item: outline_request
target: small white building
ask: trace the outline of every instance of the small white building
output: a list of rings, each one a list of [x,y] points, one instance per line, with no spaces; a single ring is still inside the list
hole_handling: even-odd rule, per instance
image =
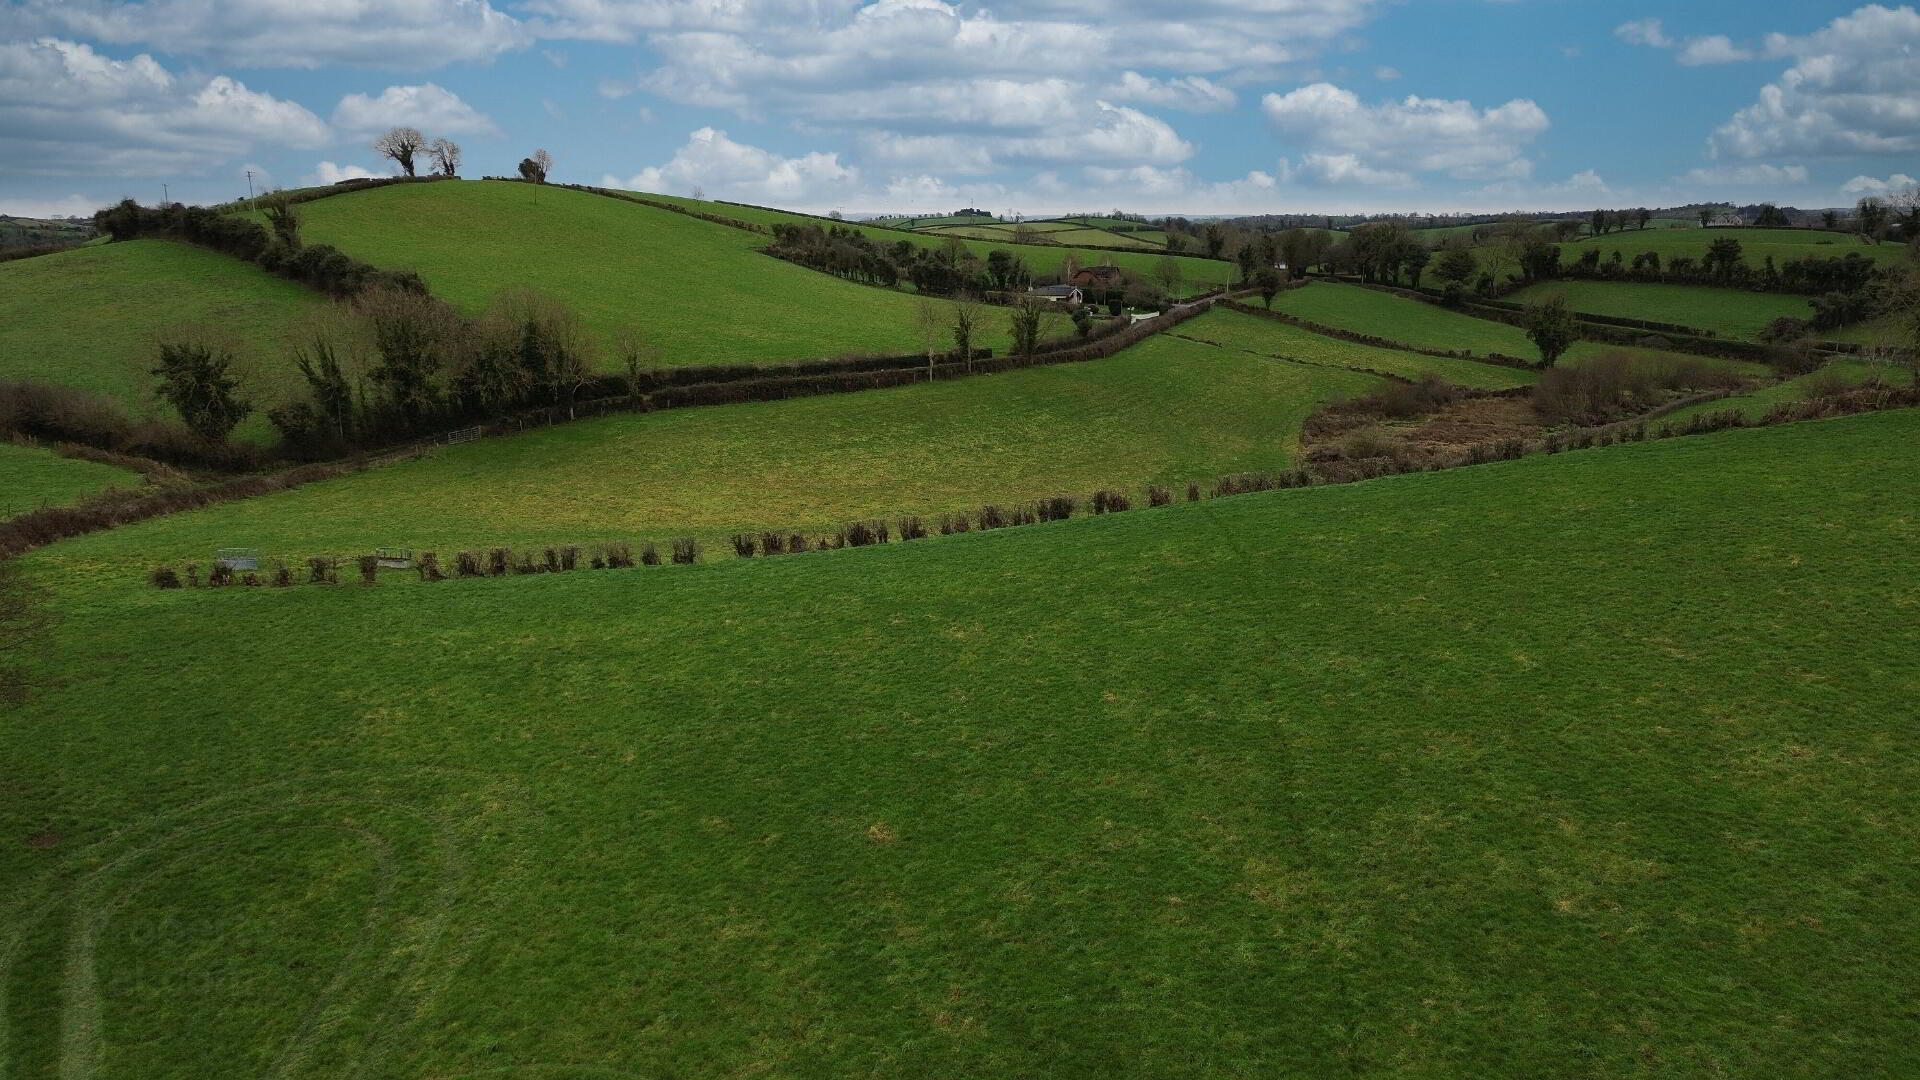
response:
[[[1034,287],[1029,290],[1029,295],[1056,303],[1064,303],[1070,306],[1077,306],[1083,303],[1083,293],[1079,288],[1069,285],[1047,285]]]

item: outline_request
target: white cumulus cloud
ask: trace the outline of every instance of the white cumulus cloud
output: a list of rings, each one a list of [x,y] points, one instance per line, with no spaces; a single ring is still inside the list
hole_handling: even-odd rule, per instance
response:
[[[855,188],[861,178],[857,169],[840,163],[837,153],[814,152],[790,157],[732,140],[722,131],[707,127],[695,130],[667,163],[644,169],[625,179],[609,175],[602,180],[603,186],[681,195],[700,187],[711,198],[789,206],[816,206],[837,201],[838,196]]]
[[[145,53],[123,61],[100,54],[87,44],[51,38],[22,42],[0,42],[0,172],[40,174],[198,172],[241,155],[259,143],[306,148],[326,143],[331,133],[319,118],[299,104],[254,91],[228,76],[175,75]]]
[[[1267,94],[1261,104],[1264,113],[1276,132],[1309,148],[1309,168],[1324,178],[1343,176],[1371,184],[1405,184],[1408,172],[1439,172],[1461,179],[1523,178],[1531,173],[1531,161],[1523,155],[1526,145],[1550,126],[1546,112],[1529,99],[1518,99],[1483,110],[1466,101],[1408,97],[1375,105],[1365,104],[1352,92],[1327,83],[1317,83],[1283,94]]]
[[[1901,173],[1895,173],[1884,179],[1862,175],[1856,176],[1844,184],[1840,189],[1843,194],[1855,196],[1883,196],[1920,187],[1920,181],[1913,176]]]
[[[333,184],[345,179],[358,178],[368,178],[384,175],[356,165],[349,164],[343,165],[327,160],[318,162],[313,172],[306,175],[302,181],[302,186],[321,186]]]
[[[348,94],[341,100],[334,111],[332,121],[335,127],[350,135],[368,135],[396,126],[414,127],[430,135],[466,135],[497,136],[501,133],[497,125],[487,116],[474,109],[455,94],[429,81],[423,85],[389,86],[378,95]]]
[[[1873,3],[1832,21],[1827,27],[1803,37],[1768,35],[1766,53],[1796,60],[1781,77],[1761,88],[1757,102],[1739,112],[1710,136],[1709,149],[1714,156],[1748,159],[1775,155],[1836,156],[1920,153],[1920,13],[1910,6],[1892,9]]]
[[[89,38],[106,44],[144,46],[169,52],[205,55],[245,67],[320,67],[333,63],[400,69],[422,69],[487,59],[530,42],[531,37],[517,20],[491,7],[487,0],[400,0],[378,3],[367,0],[17,0],[0,11],[0,35],[54,34]]]
[[[1804,166],[1796,165],[1782,166],[1763,163],[1693,169],[1678,178],[1679,182],[1691,185],[1758,186],[1781,186],[1807,183],[1810,171]]]
[[[1236,95],[1229,89],[1200,76],[1159,79],[1128,70],[1101,94],[1106,100],[1158,106],[1193,112],[1213,112],[1232,108],[1237,102]]]

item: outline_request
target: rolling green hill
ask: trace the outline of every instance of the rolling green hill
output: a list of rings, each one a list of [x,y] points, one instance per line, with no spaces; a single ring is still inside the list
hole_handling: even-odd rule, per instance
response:
[[[0,520],[40,507],[65,505],[110,487],[132,488],[143,481],[137,473],[113,466],[61,456],[50,450],[0,441]]]
[[[440,449],[431,457],[226,506],[213,513],[168,517],[59,547],[49,558],[73,559],[125,576],[155,557],[204,563],[218,547],[253,546],[279,558],[356,554],[387,545],[439,550],[698,535],[717,556],[727,534],[746,528],[819,529],[866,517],[937,513],[1117,486],[1138,496],[1144,485],[1208,482],[1225,473],[1280,470],[1293,463],[1301,425],[1318,402],[1367,392],[1379,381],[1360,374],[1314,369],[1159,335],[1112,358],[886,390],[730,406],[620,415]]]
[[[1566,281],[1537,283],[1505,298],[1516,303],[1534,303],[1555,293],[1567,297],[1568,305],[1576,311],[1670,323],[1713,331],[1724,336],[1751,339],[1777,317],[1811,318],[1812,310],[1808,300],[1799,296],[1699,286],[1622,282]]]
[[[151,408],[150,345],[155,336],[171,328],[197,324],[231,339],[245,358],[261,360],[262,369],[242,381],[255,396],[275,400],[281,382],[271,361],[290,324],[326,301],[300,286],[274,277],[240,260],[184,244],[154,239],[100,245],[0,264],[0,379],[31,379],[111,395],[138,411]],[[264,415],[255,414],[238,431],[244,437],[267,431]]]
[[[0,727],[10,791],[0,805],[2,1059],[26,1076],[638,1076],[1187,1077],[1904,1076],[1920,1070],[1903,1009],[1914,983],[1920,772],[1909,729],[1920,641],[1912,563],[1920,411],[1688,438],[856,551],[714,565],[401,586],[165,592],[73,576],[100,557],[160,556],[173,529],[231,537],[221,509],[64,544],[29,559],[58,595],[60,677]]]
[[[766,237],[659,209],[557,187],[483,182],[380,187],[303,205],[303,235],[309,243],[328,243],[379,267],[417,271],[436,294],[473,313],[499,291],[512,286],[535,286],[568,302],[603,342],[625,327],[637,327],[661,350],[667,366],[781,363],[852,353],[910,353],[922,348],[914,320],[920,299],[910,293],[858,285],[759,254]],[[1005,347],[1005,318],[989,319],[989,346]]]

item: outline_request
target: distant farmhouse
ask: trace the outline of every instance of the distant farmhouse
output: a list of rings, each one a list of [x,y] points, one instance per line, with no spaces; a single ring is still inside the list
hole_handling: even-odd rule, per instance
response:
[[[1065,303],[1072,307],[1083,303],[1083,294],[1081,289],[1072,285],[1048,285],[1035,287],[1030,290],[1030,295],[1056,303]]]
[[[1124,288],[1125,282],[1119,268],[1114,266],[1094,266],[1080,268],[1071,275],[1070,284],[1083,288],[1106,289]]]
[[[1712,218],[1708,223],[1707,227],[1743,227],[1748,223],[1738,214],[1728,210]]]

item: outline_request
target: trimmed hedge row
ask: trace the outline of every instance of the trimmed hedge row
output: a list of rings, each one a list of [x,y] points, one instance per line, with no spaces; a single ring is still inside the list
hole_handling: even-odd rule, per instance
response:
[[[424,296],[427,287],[415,273],[383,270],[354,259],[329,245],[307,245],[291,248],[282,245],[258,222],[205,207],[190,207],[176,203],[162,208],[147,208],[128,199],[95,214],[95,225],[117,241],[143,237],[160,237],[187,242],[252,262],[265,271],[340,297],[351,297],[371,288],[389,288]]]

